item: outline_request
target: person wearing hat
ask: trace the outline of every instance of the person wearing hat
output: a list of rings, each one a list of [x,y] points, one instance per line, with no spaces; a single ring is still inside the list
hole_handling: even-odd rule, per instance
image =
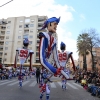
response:
[[[18,48],[16,51],[15,61],[17,58],[18,60],[18,56],[20,60],[20,69],[19,76],[24,74],[23,72],[22,74],[23,65],[26,61],[29,56],[30,56],[30,68],[32,63],[31,60],[32,62],[32,57],[33,51],[28,49],[29,42],[28,38],[25,38],[23,41],[23,46],[25,47],[21,48]],[[20,81],[19,83],[23,84],[21,82],[22,82],[21,78],[19,81]],[[16,62],[17,62],[17,61],[16,60]],[[15,63],[15,65],[16,65],[16,64]]]
[[[44,30],[46,27],[48,32],[40,32],[39,35],[40,42],[39,49],[40,62],[43,67],[44,68],[49,71],[52,75],[51,76],[53,75],[56,76],[60,74],[62,74],[66,79],[68,78],[66,72],[63,70],[62,69],[59,62],[58,57],[57,42],[56,37],[55,39],[54,34],[56,34],[57,27],[60,21],[60,16],[59,18],[53,17],[52,17],[48,19],[44,22],[43,28],[42,26],[41,30]],[[55,65],[52,64],[49,60],[51,55],[53,55],[53,59],[55,59],[52,61],[55,61]],[[40,99],[42,99],[43,95],[41,93]],[[48,85],[43,85],[46,86]]]
[[[53,76],[52,75],[57,76],[59,73],[60,75],[61,70],[60,65],[58,61],[58,57],[57,46],[57,41],[55,37],[52,35],[56,33],[58,23],[60,22],[60,18],[52,17],[50,18],[45,21],[43,26],[41,30],[44,30],[46,27],[48,32],[40,32],[39,35],[40,42],[39,49],[40,47],[39,52],[40,58],[40,62],[43,67],[43,69],[45,69],[51,73],[51,75],[49,78],[48,76],[48,79]],[[44,90],[45,88],[46,96],[46,100],[50,100],[49,99],[50,90],[47,83],[49,81],[45,81],[43,87]],[[52,65],[49,61],[50,55],[53,54],[55,63],[57,64],[55,65],[59,68],[54,68],[56,67]],[[45,90],[41,91],[40,100],[42,100],[43,96],[43,91]],[[44,88],[44,86],[45,86],[47,87]]]
[[[75,66],[72,56],[72,52],[70,52],[66,51],[66,46],[64,42],[61,42],[60,46],[60,50],[62,51],[59,51],[58,56],[59,61],[61,66],[63,70],[66,74],[68,80],[70,77],[70,73],[69,75],[70,71],[66,68],[67,61],[68,63],[69,58],[71,58],[73,66],[74,72],[75,70]],[[62,89],[65,90],[66,90],[66,83],[67,81],[64,75],[62,77]]]

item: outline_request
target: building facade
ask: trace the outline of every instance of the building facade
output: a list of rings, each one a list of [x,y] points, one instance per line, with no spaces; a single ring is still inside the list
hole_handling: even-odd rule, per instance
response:
[[[33,16],[27,17],[21,16],[23,17],[12,17],[5,19],[1,19],[0,22],[0,61],[2,64],[9,65],[13,65],[14,63],[16,51],[16,49],[24,47],[23,46],[23,40],[24,38],[28,38],[29,40],[29,49],[33,50],[34,52],[32,61],[32,65],[34,65],[38,63],[39,63],[39,42],[40,42],[38,38],[39,28],[40,30],[44,22],[47,18],[47,16],[41,16],[35,15]],[[27,66],[29,63],[29,57],[28,59],[25,63]],[[19,58],[17,63],[19,64]],[[45,29],[44,31],[46,31]]]
[[[99,70],[100,70],[100,47],[96,47],[98,48],[93,48],[92,53],[93,53],[94,61],[94,67]],[[90,70],[92,69],[92,62],[91,53],[89,53],[86,57],[86,59],[87,69]],[[80,54],[78,62],[79,64],[79,66],[82,70],[83,66],[83,58]]]

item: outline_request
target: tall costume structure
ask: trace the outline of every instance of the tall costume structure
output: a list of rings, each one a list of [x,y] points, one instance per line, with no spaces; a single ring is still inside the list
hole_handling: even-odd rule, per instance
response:
[[[14,66],[16,69],[17,65],[17,60],[19,56],[20,62],[20,68],[19,79],[18,77],[19,81],[19,84],[22,83],[22,79],[21,75],[22,77],[22,72],[23,64],[25,63],[29,56],[30,56],[30,62],[29,71],[32,71],[32,57],[33,51],[28,49],[29,41],[26,37],[23,42],[24,47],[22,48],[20,48],[16,50],[15,63],[14,65],[16,66]]]
[[[69,71],[66,67],[66,65],[69,59],[71,59],[73,66],[74,72],[76,70],[75,67],[74,61],[72,56],[72,52],[68,52],[64,50],[66,50],[66,46],[62,41],[60,45],[61,53],[59,50],[58,55],[59,61],[61,66],[63,70],[66,74],[69,80],[70,77],[69,72]],[[62,80],[62,88],[63,90],[66,89],[66,83],[67,81],[65,77],[63,75]]]
[[[39,44],[40,49],[39,52],[40,56],[40,60],[41,64],[43,67],[44,68],[48,71],[51,72],[52,75],[51,76],[47,77],[47,79],[51,77],[53,75],[56,76],[61,73],[61,74],[65,76],[63,77],[66,77],[66,80],[68,78],[66,74],[62,69],[61,71],[61,68],[58,58],[57,42],[56,38],[52,35],[56,33],[57,26],[60,20],[60,18],[53,17],[48,19],[45,21],[43,28],[42,26],[42,30],[43,29],[47,28],[48,32],[41,32],[39,33],[40,45]],[[52,53],[55,62],[55,66],[51,63],[50,64],[49,59],[51,55]],[[43,85],[45,88],[44,87],[45,91],[46,91],[48,87],[47,88],[48,84],[47,86],[46,81],[44,85]],[[40,96],[40,99],[42,99],[42,96]],[[56,65],[57,67],[56,69],[55,67]],[[43,89],[42,93],[44,91]]]

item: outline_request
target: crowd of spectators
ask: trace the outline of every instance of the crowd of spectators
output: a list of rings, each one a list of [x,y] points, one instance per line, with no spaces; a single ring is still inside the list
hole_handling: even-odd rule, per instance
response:
[[[6,68],[2,68],[4,69],[0,69],[0,78],[1,80],[10,79],[17,77],[18,77],[19,73],[20,73],[20,69],[19,68],[15,69],[11,68],[10,69]],[[29,71],[29,69],[25,68],[23,68],[22,71],[23,76],[29,75],[28,76],[30,76],[31,74],[35,74],[34,73]]]
[[[74,77],[75,79],[75,83],[80,83],[83,87],[85,89],[89,92],[90,92],[92,96],[98,96],[100,99],[100,71],[87,71],[79,69],[80,70],[77,70]]]

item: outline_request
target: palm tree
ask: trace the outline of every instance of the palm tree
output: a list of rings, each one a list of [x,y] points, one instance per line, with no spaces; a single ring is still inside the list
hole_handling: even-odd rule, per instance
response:
[[[77,50],[80,56],[81,55],[83,58],[83,69],[87,70],[86,56],[87,55],[89,54],[88,50],[90,46],[89,45],[87,41],[88,39],[88,34],[86,33],[82,33],[84,34],[80,34],[78,37],[77,42]]]

